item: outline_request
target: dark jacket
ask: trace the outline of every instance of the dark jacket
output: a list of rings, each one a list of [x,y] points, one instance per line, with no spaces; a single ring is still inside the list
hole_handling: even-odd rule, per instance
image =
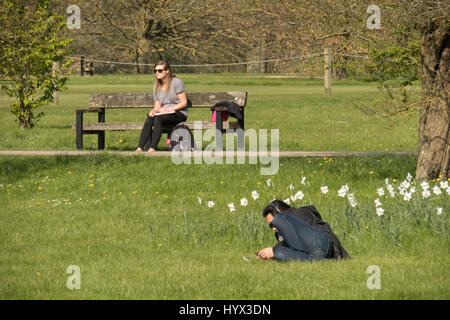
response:
[[[327,235],[329,239],[333,246],[333,258],[338,259],[343,259],[350,258],[349,254],[346,251],[342,246],[339,240],[336,236],[331,229],[330,225],[326,222],[322,220],[322,218],[317,210],[314,206],[304,206],[306,207],[294,208],[290,208],[282,212],[283,214],[287,214],[298,218],[306,222],[323,233]],[[278,241],[279,240],[279,236],[277,232],[275,235]]]
[[[212,108],[211,106],[211,111],[215,111],[215,108],[218,107],[227,107],[227,111],[229,114],[231,116],[237,119],[238,120],[242,120],[243,118],[241,108],[236,103],[229,101],[223,101],[218,103],[216,103]]]

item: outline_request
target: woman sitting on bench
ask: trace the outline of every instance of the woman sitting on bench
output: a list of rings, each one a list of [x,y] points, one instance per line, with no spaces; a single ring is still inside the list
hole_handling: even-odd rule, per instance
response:
[[[141,133],[138,146],[136,151],[141,152],[148,149],[148,152],[155,152],[162,134],[162,126],[165,124],[176,125],[187,120],[188,113],[187,106],[187,99],[183,82],[173,74],[171,72],[170,65],[165,61],[160,61],[155,64],[154,69],[156,79],[153,91],[154,99],[154,107],[149,113]]]

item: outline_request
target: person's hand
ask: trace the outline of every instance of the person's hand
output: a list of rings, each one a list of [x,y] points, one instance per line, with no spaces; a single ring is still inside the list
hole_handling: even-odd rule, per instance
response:
[[[268,248],[263,249],[259,251],[256,253],[258,257],[259,257],[266,260],[274,258],[273,248],[272,247],[268,247]]]
[[[173,111],[171,108],[161,108],[159,112],[165,114],[169,113]]]
[[[148,116],[153,117],[154,117],[156,112],[155,113],[155,109],[153,109],[149,112]]]

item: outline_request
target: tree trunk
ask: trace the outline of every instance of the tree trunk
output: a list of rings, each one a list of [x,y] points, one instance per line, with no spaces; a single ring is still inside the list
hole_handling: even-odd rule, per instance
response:
[[[419,152],[416,176],[418,180],[441,178],[449,178],[450,144],[449,122],[450,114],[449,108],[450,50],[449,46],[450,38],[450,26],[443,21],[443,25],[429,25],[428,29],[422,34],[421,55],[422,95],[420,118],[419,123]]]

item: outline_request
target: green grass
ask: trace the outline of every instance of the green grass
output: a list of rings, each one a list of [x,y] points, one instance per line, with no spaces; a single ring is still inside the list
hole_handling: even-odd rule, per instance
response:
[[[361,83],[353,81],[335,81],[332,96],[325,96],[322,81],[288,78],[284,79],[249,76],[244,74],[200,75],[180,74],[180,78],[184,81],[187,92],[224,91],[245,91],[249,92],[246,110],[246,129],[280,129],[280,150],[323,151],[417,151],[418,141],[417,131],[418,121],[417,115],[398,124],[368,117],[361,113],[355,106],[371,101],[379,94],[375,84]],[[153,76],[146,75],[138,76],[120,75],[106,76],[96,75],[92,77],[71,77],[67,90],[60,94],[60,106],[50,105],[41,109],[46,113],[34,130],[21,130],[8,108],[9,99],[0,95],[0,132],[2,136],[0,143],[0,150],[75,150],[75,132],[71,129],[75,119],[75,110],[88,107],[89,95],[93,93],[152,92]],[[139,131],[106,132],[106,150],[134,150],[137,144]],[[115,110],[107,111],[106,122],[128,121],[133,122],[145,120],[146,109],[135,109],[131,111]],[[190,110],[189,121],[210,119],[211,115],[210,110]],[[84,138],[85,149],[95,149],[97,145],[95,134]],[[84,116],[89,121],[96,122],[96,115],[91,114]],[[159,147],[166,151],[163,138]]]
[[[177,165],[158,159],[135,157],[118,157],[106,156],[29,158],[23,157],[0,157],[0,195],[1,215],[0,244],[1,256],[0,271],[2,275],[0,295],[2,299],[449,299],[448,214],[437,216],[436,207],[449,208],[448,194],[434,195],[424,202],[417,190],[411,202],[377,195],[375,189],[384,186],[386,176],[396,187],[415,166],[415,157],[356,158],[318,159],[282,159],[279,173],[270,177],[273,185],[267,186],[266,181],[269,177],[259,175],[259,165]],[[273,233],[265,224],[260,211],[273,198],[286,198],[301,189],[306,196],[294,205],[314,204],[339,237],[353,258],[347,261],[277,263],[257,260],[254,251],[276,244]],[[68,265],[78,265],[81,269],[82,290],[66,289]],[[378,265],[381,271],[381,290],[370,290],[365,286],[369,275],[365,272],[370,265]],[[337,189],[347,183],[358,201],[357,208],[351,208],[346,198],[337,197]],[[376,216],[374,198],[380,198],[386,211],[382,217]],[[249,204],[246,208],[238,205],[242,197],[248,198]],[[331,192],[323,195],[319,188],[326,184]],[[227,206],[232,201],[237,210],[230,213]],[[250,193],[258,190],[259,199],[253,200]],[[207,207],[207,201],[214,201],[214,208]],[[302,175],[308,178],[301,184]],[[292,182],[294,190],[288,188]]]
[[[417,157],[281,158],[278,172],[272,176],[262,176],[259,164],[214,165],[199,164],[175,165],[169,158],[125,157],[101,154],[86,156],[23,157],[0,155],[0,299],[449,299],[449,249],[448,224],[449,198],[446,190],[422,200],[420,185],[413,185],[417,189],[410,201],[405,201],[397,189],[408,173],[414,174]],[[246,128],[280,130],[280,150],[323,151],[417,151],[417,117],[396,125],[364,116],[353,105],[373,99],[377,92],[376,85],[351,81],[335,82],[331,98],[324,96],[322,82],[241,75],[182,75],[188,91],[221,91],[244,90],[249,92]],[[8,99],[0,96],[0,150],[75,150],[75,133],[71,128],[77,108],[87,108],[90,93],[111,92],[151,92],[153,76],[116,76],[73,77],[58,106],[46,106],[45,116],[34,130],[20,130],[8,110]],[[302,262],[281,263],[257,260],[253,252],[275,244],[275,237],[261,216],[262,208],[274,198],[286,199],[301,190],[306,196],[294,206],[314,204],[353,258],[347,261]],[[139,132],[107,132],[106,150],[134,150]],[[107,113],[107,121],[139,121],[145,117],[143,109],[128,113],[113,111]],[[66,286],[68,265],[81,267],[81,290],[69,290]],[[378,265],[381,271],[381,290],[367,289],[367,267]],[[347,183],[358,204],[352,208],[346,198],[338,197],[337,192]],[[192,111],[189,120],[208,119],[211,113]],[[377,197],[382,202],[385,213],[381,217],[376,214],[374,201]],[[86,149],[96,149],[95,137],[85,137]],[[386,189],[386,180],[395,187],[396,197],[391,199]],[[248,199],[248,207],[239,206],[243,197]],[[383,197],[376,193],[381,186],[387,192]],[[260,194],[257,200],[252,200],[251,193],[255,190]],[[237,211],[230,212],[227,205],[233,202]],[[327,185],[330,193],[323,194],[320,188]],[[431,187],[440,186],[440,181],[431,181]],[[436,215],[438,207],[443,208],[443,215]],[[207,207],[208,201],[214,201],[214,208]],[[272,182],[270,188],[265,181],[270,178]]]

